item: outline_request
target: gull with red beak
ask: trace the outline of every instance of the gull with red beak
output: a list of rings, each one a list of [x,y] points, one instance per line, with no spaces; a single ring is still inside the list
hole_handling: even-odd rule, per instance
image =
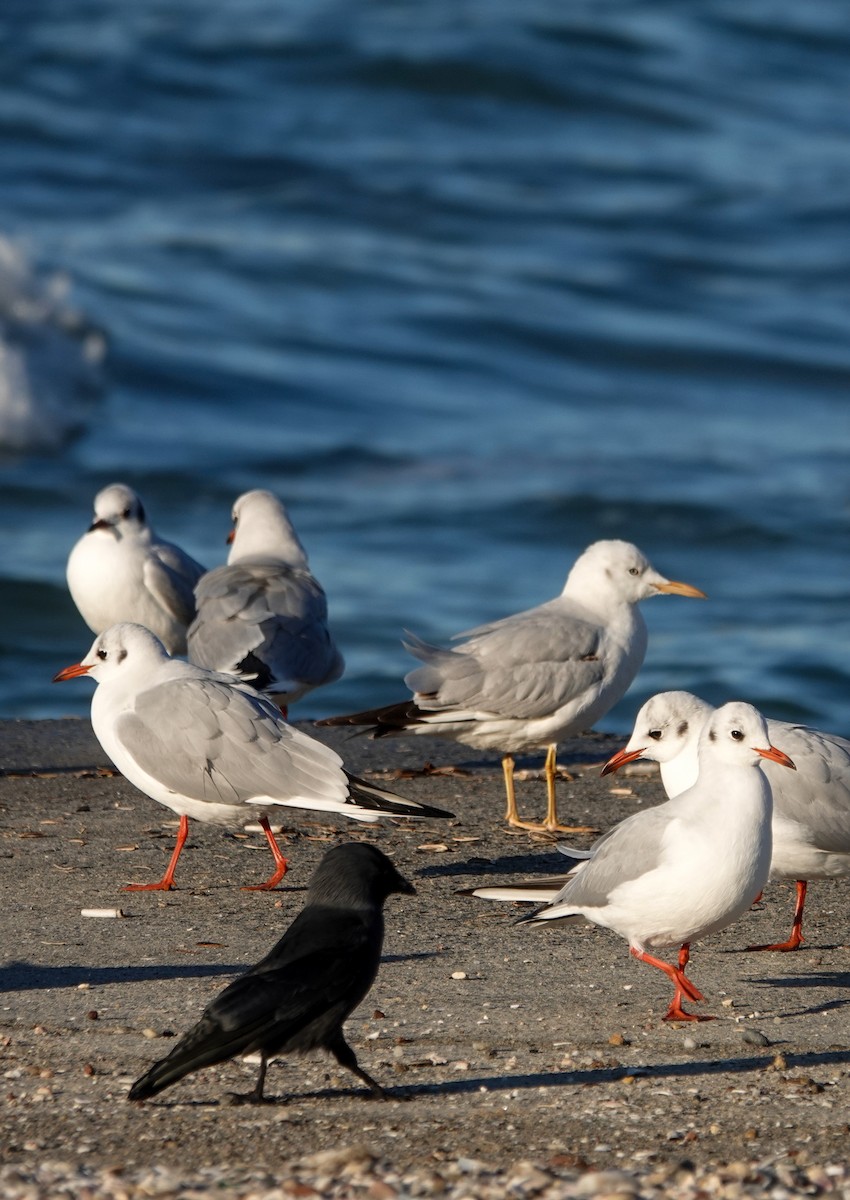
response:
[[[772,797],[769,782],[760,767],[765,759],[791,769],[794,762],[781,750],[771,745],[764,719],[754,707],[737,701],[716,710],[702,729],[699,742],[699,778],[693,786],[662,805],[633,814],[605,834],[540,910],[521,920],[530,923],[591,921],[627,939],[633,957],[663,971],[675,985],[675,994],[664,1020],[685,1021],[711,1019],[683,1009],[683,1000],[700,1001],[704,998],[685,973],[692,943],[728,926],[747,910],[764,885],[770,869]],[[531,898],[540,899],[544,885],[554,888],[559,880],[542,880],[513,888],[476,888],[472,894],[485,898],[522,899],[521,888],[536,889]],[[679,946],[678,964],[674,966],[649,951]]]
[[[767,762],[763,765],[772,789],[774,805],[772,825],[773,841],[770,877],[795,880],[796,900],[791,932],[785,941],[746,947],[751,951],[795,951],[803,943],[803,913],[809,879],[850,876],[850,741],[833,734],[791,723],[767,720],[769,739],[782,745],[792,757],[797,769],[794,775]],[[626,747],[607,762],[603,774],[641,757],[659,762],[663,786],[671,798],[694,784],[699,772],[698,749],[700,731],[714,709],[691,693],[676,691],[657,694],[643,705],[636,718],[634,730]]]
[[[276,861],[273,875],[251,891],[275,888],[288,867],[270,828],[269,815],[281,807],[347,816],[372,823],[382,816],[449,817],[453,814],[408,800],[349,775],[335,751],[287,724],[271,700],[229,676],[212,673],[169,655],[154,634],[137,624],[121,623],[100,634],[82,662],[64,668],[55,676],[56,682],[89,674],[98,684],[92,700],[91,724],[103,749],[123,775],[142,792],[181,815],[177,843],[163,878],[159,882],[132,885],[126,890],[167,890],[174,887],[174,870],[188,834],[188,817],[220,825],[237,825],[258,819]]]
[[[194,588],[205,569],[176,545],[158,537],[148,523],[141,499],[133,489],[122,483],[116,483],[102,489],[95,497],[93,519],[88,531],[75,543],[68,560],[66,574],[71,596],[85,622],[97,635],[119,621],[137,622],[152,630],[170,653],[186,653],[186,628],[195,616]]]
[[[206,573],[196,586],[197,615],[187,634],[189,661],[208,669],[233,674],[275,698],[284,710],[314,688],[333,682],[343,674],[344,662],[328,630],[326,597],[322,588],[309,569],[307,556],[281,501],[270,491],[253,490],[238,497],[232,511],[233,529],[227,540],[231,547],[227,563]]]
[[[618,539],[592,543],[574,563],[561,594],[539,606],[457,635],[457,648],[441,649],[410,635],[404,646],[424,664],[406,675],[405,682],[414,693],[412,699],[382,708],[323,720],[318,724],[365,726],[375,737],[408,734],[448,738],[476,748],[501,750],[507,801],[506,820],[513,826],[539,832],[595,832],[587,827],[565,826],[558,822],[555,791],[557,742],[590,729],[622,698],[639,670],[647,650],[647,629],[637,603],[653,595],[668,594],[704,598],[703,592],[689,584],[669,580],[655,570],[636,546]],[[513,781],[514,754],[546,747],[547,815],[542,825],[521,821],[518,814]]]

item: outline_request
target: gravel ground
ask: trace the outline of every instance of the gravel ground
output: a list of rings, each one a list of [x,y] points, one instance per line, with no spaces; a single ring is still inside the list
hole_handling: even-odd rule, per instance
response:
[[[110,771],[86,721],[0,722],[0,854],[5,882],[0,1048],[3,1077],[0,1141],[0,1196],[306,1196],[650,1196],[814,1195],[850,1189],[846,1160],[850,1045],[846,1016],[850,963],[845,937],[845,884],[818,881],[810,888],[805,946],[794,954],[744,954],[743,945],[784,937],[790,927],[793,886],[777,882],[741,923],[695,947],[689,972],[704,993],[712,1023],[664,1025],[670,985],[659,973],[631,960],[621,939],[592,927],[527,929],[513,924],[519,908],[473,900],[455,893],[482,880],[556,871],[563,862],[547,840],[505,830],[499,759],[450,744],[411,739],[375,742],[330,728],[317,732],[342,750],[350,769],[458,814],[454,822],[330,824],[296,813],[288,826],[290,870],[275,893],[243,892],[238,885],[266,878],[271,862],[261,833],[235,834],[194,823],[172,893],[121,893],[122,883],[158,879],[170,852],[177,820]],[[252,1085],[255,1066],[232,1062],[193,1075],[144,1106],[126,1103],[127,1086],[196,1019],[210,996],[271,946],[298,910],[310,872],[329,845],[359,837],[377,842],[416,885],[418,895],[389,899],[383,965],[373,991],[347,1024],[348,1035],[361,1061],[392,1093],[390,1103],[369,1101],[356,1081],[323,1056],[276,1063],[266,1087],[278,1102],[258,1108],[230,1107],[226,1093]],[[602,780],[596,766],[623,742],[594,734],[568,744],[560,758],[572,775],[558,783],[563,818],[602,828],[664,797],[654,767]],[[542,814],[545,788],[535,770],[518,787],[521,812]],[[83,917],[80,910],[121,908],[124,919]]]

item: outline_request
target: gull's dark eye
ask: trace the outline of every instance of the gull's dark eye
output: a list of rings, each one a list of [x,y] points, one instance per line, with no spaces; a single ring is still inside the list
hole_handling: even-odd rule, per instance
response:
[[[737,741],[742,741],[744,737],[743,731],[737,729],[733,729],[730,734],[733,739]]]
[[[98,658],[105,661],[109,655],[105,649],[100,649],[96,652]]]
[[[635,567],[629,568],[629,574],[633,576],[639,576],[640,572],[639,568]]]
[[[662,730],[658,729],[653,730],[649,731],[648,735],[652,740],[659,741],[662,739],[663,734]]]

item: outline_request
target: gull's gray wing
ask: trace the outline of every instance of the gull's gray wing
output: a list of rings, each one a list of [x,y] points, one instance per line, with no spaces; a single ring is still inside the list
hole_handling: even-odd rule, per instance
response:
[[[591,857],[575,872],[551,903],[550,907],[563,907],[565,917],[571,908],[604,907],[608,903],[611,892],[619,885],[636,879],[654,870],[660,863],[663,852],[664,836],[679,807],[675,801],[669,801],[654,808],[635,813],[615,826],[595,842],[591,850]]]
[[[802,726],[773,721],[768,721],[770,741],[790,756],[797,769],[792,773],[767,761],[763,766],[772,786],[776,818],[791,821],[802,827],[804,837],[821,850],[833,853],[847,853],[850,849],[850,742],[842,738]]]
[[[307,807],[333,807],[347,803],[348,785],[338,754],[285,723],[274,705],[252,689],[205,678],[189,677],[168,680],[140,694],[134,710],[119,717],[115,732],[140,768],[173,792],[200,801],[237,805],[248,804],[262,796]]]
[[[299,685],[316,686],[338,679],[345,665],[327,629],[327,603],[323,589],[309,571],[276,563],[241,563],[217,568],[205,575],[196,588],[198,615],[187,634],[189,660],[208,669],[251,675],[255,686],[262,688],[292,684],[292,691]]]
[[[205,569],[176,546],[166,542],[156,542],[151,545],[143,570],[144,585],[154,595],[161,607],[185,626],[191,622],[195,615],[195,603],[194,588]]]
[[[472,632],[458,649],[441,649],[414,637],[405,642],[406,648],[425,664],[406,675],[405,683],[415,692],[418,705],[428,710],[460,709],[522,719],[545,716],[601,683],[606,669],[601,654],[602,629],[595,623],[578,615],[559,599]]]

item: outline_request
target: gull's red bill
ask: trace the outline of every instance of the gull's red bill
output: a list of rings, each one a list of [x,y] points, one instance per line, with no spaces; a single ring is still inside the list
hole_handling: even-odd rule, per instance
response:
[[[755,752],[768,759],[776,762],[791,769],[796,770],[796,766],[789,756],[782,751],[771,745],[766,749],[754,747]]]
[[[53,682],[63,681],[84,675],[91,669],[91,665],[86,665],[82,663],[76,663],[60,670],[53,678]]]
[[[645,753],[645,746],[637,750],[629,751],[626,749],[621,750],[614,754],[604,765],[601,772],[602,776],[615,771],[626,764],[639,758]]]

